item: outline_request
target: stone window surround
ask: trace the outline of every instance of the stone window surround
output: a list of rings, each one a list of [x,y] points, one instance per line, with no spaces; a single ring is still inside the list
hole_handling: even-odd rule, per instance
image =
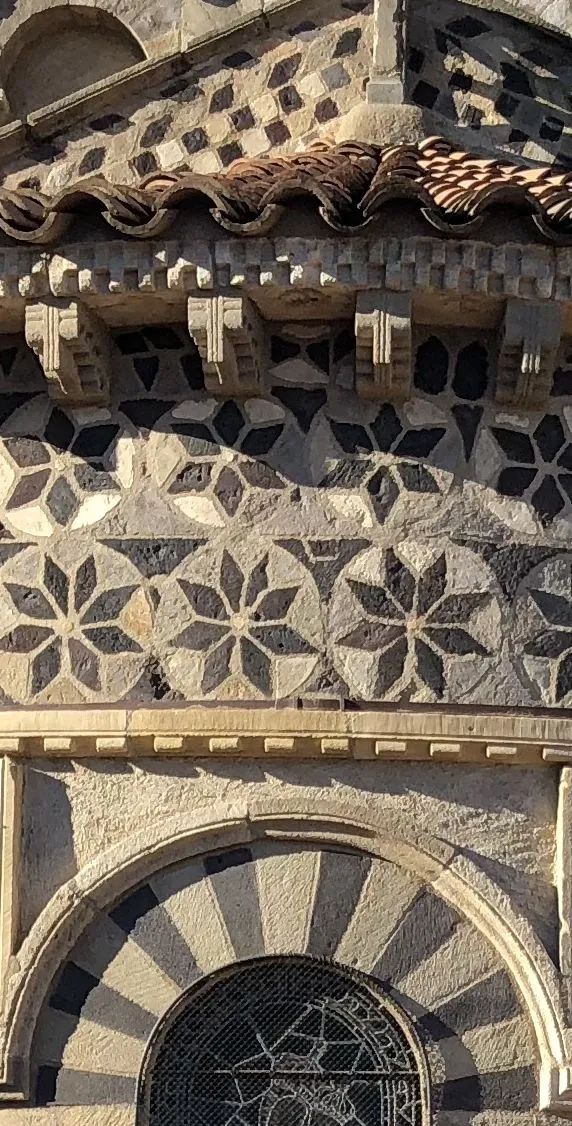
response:
[[[232,806],[220,803],[205,811],[179,814],[139,832],[106,850],[57,891],[19,948],[5,975],[3,1017],[7,1034],[1,1046],[0,1104],[21,1104],[28,1099],[31,1038],[44,994],[57,969],[94,916],[158,869],[221,847],[227,848],[261,839],[313,843],[324,841],[394,862],[415,874],[487,936],[514,979],[536,1034],[540,1058],[539,1109],[568,1116],[572,1094],[569,1031],[559,997],[558,974],[528,924],[515,914],[507,898],[471,860],[446,842],[419,832],[405,815],[372,814],[371,808],[330,798],[319,802],[300,796],[294,800],[279,796]],[[5,798],[2,864],[4,965],[8,951],[6,942],[17,903],[11,899],[18,889],[18,865],[11,860],[10,846],[21,834],[20,801]],[[90,1123],[108,1122],[109,1106],[90,1107]],[[21,767],[5,758],[13,789]],[[74,1123],[80,1121],[81,1108],[73,1108]],[[132,1123],[135,1107],[124,1121]]]

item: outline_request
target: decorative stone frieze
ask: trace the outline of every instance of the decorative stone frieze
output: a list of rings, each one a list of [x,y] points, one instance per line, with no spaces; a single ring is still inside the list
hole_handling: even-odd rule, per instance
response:
[[[498,307],[498,298],[566,302],[572,301],[572,248],[521,244],[500,245],[472,239],[457,240],[413,235],[405,237],[388,236],[313,238],[262,238],[248,241],[230,236],[211,241],[189,237],[173,240],[156,239],[151,245],[132,241],[71,243],[48,255],[32,247],[0,247],[0,327],[5,333],[24,321],[25,303],[51,297],[79,299],[97,311],[103,297],[107,308],[111,297],[121,303],[122,324],[140,324],[147,307],[157,311],[157,302],[168,294],[181,299],[181,320],[185,319],[182,304],[191,293],[216,291],[264,290],[280,302],[283,291],[299,290],[301,282],[325,293],[347,293],[348,317],[358,290],[420,291],[463,303],[469,297]]]
[[[550,396],[561,331],[561,312],[558,305],[511,299],[507,302],[499,354],[496,397],[500,403],[528,409],[540,408]]]
[[[258,393],[262,390],[266,356],[265,331],[260,317],[252,303],[246,296],[191,297],[188,302],[188,321],[190,334],[196,344],[202,359],[206,388],[211,394],[224,397],[231,395],[244,396]]]
[[[411,387],[411,293],[399,293],[388,291],[379,291],[374,293],[360,293],[357,298],[355,324],[356,342],[356,389],[362,397],[370,398],[407,400]]]
[[[111,339],[103,322],[79,301],[53,298],[36,302],[26,307],[25,320],[26,341],[37,355],[46,377],[51,398],[67,404],[99,404],[107,401],[109,390]]]

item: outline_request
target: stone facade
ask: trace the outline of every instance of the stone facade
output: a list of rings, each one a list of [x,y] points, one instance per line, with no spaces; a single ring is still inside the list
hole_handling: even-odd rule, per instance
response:
[[[0,646],[0,682],[5,702],[76,704],[83,701],[320,699],[568,706],[572,689],[572,635],[569,627],[572,442],[566,343],[547,408],[526,416],[494,404],[495,350],[493,335],[468,329],[415,330],[413,397],[404,404],[362,402],[353,392],[354,334],[342,324],[334,331],[319,328],[303,343],[285,328],[271,339],[270,394],[263,398],[218,401],[204,393],[200,359],[183,325],[150,327],[116,334],[113,385],[120,390],[110,408],[64,409],[44,395],[30,353],[14,342],[2,351],[4,378],[0,456],[3,536],[0,546],[4,596]]]
[[[318,136],[363,97],[369,69],[372,35],[372,5],[365,0],[349,4],[342,1],[325,9],[320,0],[314,0],[303,9],[294,8],[272,32],[255,28],[246,48],[243,40],[229,41],[228,47],[179,67],[177,75],[130,97],[118,96],[111,112],[102,112],[46,141],[37,161],[29,150],[5,169],[4,185],[14,187],[23,183],[51,191],[62,188],[77,178],[103,174],[115,183],[129,184],[153,172],[187,168],[200,172],[215,172],[242,156],[257,156],[274,151],[292,152]]]
[[[272,28],[254,26],[246,48],[240,35],[228,38],[227,48],[213,52],[198,51],[188,64],[182,58],[175,74],[158,83],[147,81],[140,92],[118,92],[112,108],[87,116],[83,122],[40,132],[35,144],[3,163],[2,174],[5,187],[32,186],[53,193],[79,178],[102,174],[115,183],[130,184],[151,173],[189,168],[198,172],[218,172],[240,156],[256,157],[272,151],[293,152],[329,130],[334,136],[340,118],[364,99],[372,48],[372,1],[344,0],[327,8],[315,0],[301,11],[294,4]],[[431,115],[434,133],[456,126],[466,146],[492,152],[500,150],[519,158],[570,167],[569,51],[561,39],[521,22],[511,16],[456,3],[441,3],[436,12],[412,1],[408,16],[405,88],[407,98]],[[139,36],[137,20],[127,24]],[[225,31],[224,18],[216,28]]]
[[[102,84],[1,128],[0,285],[0,1126],[381,1126],[560,1126],[572,1116],[572,783],[572,327],[571,188],[559,166],[569,159],[569,68],[565,12],[530,13],[542,27],[521,23],[510,0],[492,10],[448,1],[430,13],[414,0],[404,12],[357,0],[322,3],[108,3],[100,10],[121,20],[146,57]],[[27,24],[51,6],[12,0],[0,7],[0,62]],[[378,29],[391,26],[396,40],[383,53]]]
[[[472,142],[534,160],[569,166],[572,155],[570,144],[570,104],[568,98],[570,59],[567,43],[536,30],[532,38],[529,26],[503,15],[456,3],[442,3],[436,12],[421,3],[415,6],[411,15],[407,80],[411,98],[417,104],[464,127],[472,137]]]

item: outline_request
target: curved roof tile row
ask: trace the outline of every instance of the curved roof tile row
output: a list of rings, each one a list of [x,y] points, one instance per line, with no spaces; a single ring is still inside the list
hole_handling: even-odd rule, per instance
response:
[[[41,244],[57,243],[76,214],[101,212],[109,225],[123,235],[141,239],[157,236],[167,229],[179,212],[206,202],[215,221],[228,232],[256,237],[270,232],[291,202],[305,196],[315,203],[324,222],[343,235],[361,232],[378,217],[385,203],[402,200],[415,200],[426,220],[441,232],[455,236],[475,234],[489,209],[499,204],[529,215],[547,241],[572,245],[572,173],[556,166],[531,168],[504,160],[473,155],[436,136],[415,145],[405,144],[383,147],[351,141],[333,147],[320,142],[303,152],[263,159],[240,158],[224,172],[208,175],[190,172],[153,174],[136,187],[116,186],[101,178],[86,179],[49,198],[37,191],[0,189],[0,228],[15,241]]]

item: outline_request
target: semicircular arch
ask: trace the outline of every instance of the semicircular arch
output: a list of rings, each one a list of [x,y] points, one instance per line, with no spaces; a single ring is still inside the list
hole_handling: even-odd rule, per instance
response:
[[[100,8],[79,3],[59,4],[35,12],[20,24],[2,49],[0,65],[0,77],[12,116],[21,117],[105,79],[145,59],[145,52],[139,40],[119,18]]]
[[[132,1099],[143,1050],[157,1018],[191,981],[237,960],[269,953],[300,953],[329,958],[372,974],[386,984],[440,1057],[443,1098],[475,1103],[481,1098],[483,1066],[474,1063],[475,1044],[485,1051],[486,1025],[509,1021],[516,1041],[526,1043],[526,1063],[509,1069],[516,1099],[531,1088],[534,1064],[529,1054],[532,1028],[541,1065],[541,1105],[549,1101],[555,1071],[565,1065],[564,1028],[554,967],[524,921],[516,918],[506,898],[474,864],[437,839],[418,836],[406,820],[380,823],[369,811],[351,811],[334,799],[307,808],[301,803],[271,801],[242,807],[218,806],[200,815],[177,816],[110,849],[57,892],[32,929],[18,953],[18,971],[7,983],[8,1038],[5,1047],[5,1083],[15,1083],[19,1060],[29,1069],[32,1033],[37,1024],[35,1055],[49,1021],[59,1014],[48,1038],[61,1048],[59,1059],[41,1058],[45,1101],[52,1101],[61,1083],[62,1101],[74,1098],[71,1060],[86,1059],[82,1028],[93,1041],[94,1028],[126,1032],[132,1054],[129,1075],[119,1076],[119,1102]],[[145,966],[155,984],[145,983],[146,997],[157,993],[153,1011],[140,1004],[134,983]],[[92,1081],[93,1099],[100,1099],[107,1072]],[[439,984],[453,971],[462,976],[444,994]],[[130,996],[120,997],[119,981],[130,981]],[[112,1035],[107,1047],[113,1060],[117,1048]],[[75,1038],[72,1056],[66,1056],[72,1029]],[[84,1093],[90,1088],[85,1074],[78,1080]],[[498,1073],[486,1080],[493,1089],[498,1080]],[[138,963],[128,970],[126,953]]]

